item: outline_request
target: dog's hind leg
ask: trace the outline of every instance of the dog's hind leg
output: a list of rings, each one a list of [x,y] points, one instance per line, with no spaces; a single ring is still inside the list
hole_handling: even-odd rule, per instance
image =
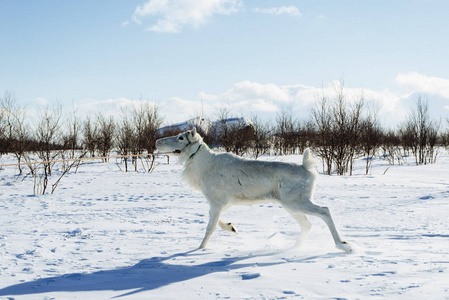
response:
[[[220,220],[219,219],[218,225],[225,231],[227,231],[237,233],[237,230],[235,226],[231,223],[225,223]]]
[[[327,207],[321,207],[314,204],[310,201],[307,201],[300,206],[300,211],[304,213],[316,216],[322,219],[327,225],[331,233],[337,248],[338,248],[347,252],[353,251],[350,246],[347,242],[342,241],[338,233],[334,222],[331,216],[330,211]]]
[[[300,225],[301,231],[300,235],[294,246],[296,249],[296,247],[300,247],[307,238],[310,232],[312,225],[312,224],[309,220],[305,214],[299,212],[295,212],[288,209],[286,209],[289,213],[297,222]]]
[[[211,205],[209,212],[209,223],[208,223],[206,231],[205,236],[199,248],[201,249],[205,248],[211,236],[215,230],[219,220],[222,209],[221,207]]]

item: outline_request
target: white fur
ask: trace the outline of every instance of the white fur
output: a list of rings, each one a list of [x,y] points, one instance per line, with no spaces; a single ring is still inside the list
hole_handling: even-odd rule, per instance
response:
[[[176,136],[160,139],[156,143],[157,150],[175,152],[179,157],[180,163],[184,165],[183,176],[191,188],[199,190],[203,193],[210,205],[209,220],[205,236],[199,248],[204,248],[218,224],[223,230],[236,232],[235,226],[230,223],[225,223],[220,220],[221,213],[233,205],[240,204],[253,204],[263,201],[275,201],[281,204],[295,219],[301,227],[301,235],[296,243],[297,247],[305,240],[311,228],[311,224],[306,215],[307,214],[316,216],[324,220],[331,232],[337,248],[347,251],[351,251],[349,244],[341,240],[331,216],[328,208],[315,205],[311,202],[316,183],[317,173],[314,160],[308,148],[304,152],[302,165],[280,162],[249,160],[227,153],[216,153],[210,150],[197,132],[193,129]]]

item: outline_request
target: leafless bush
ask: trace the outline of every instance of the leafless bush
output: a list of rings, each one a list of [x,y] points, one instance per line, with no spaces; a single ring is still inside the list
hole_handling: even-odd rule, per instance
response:
[[[271,131],[269,123],[265,121],[265,122],[261,120],[254,114],[251,120],[253,129],[252,144],[251,148],[253,156],[257,159],[261,155],[269,153],[270,149],[270,141]]]
[[[68,123],[69,127],[65,135],[62,129],[64,125],[61,105],[58,104],[52,107],[48,107],[40,112],[36,123],[34,133],[35,147],[32,152],[27,152],[23,159],[30,164],[27,164],[30,170],[29,174],[33,177],[34,183],[33,191],[37,194],[45,194],[50,184],[50,178],[57,176],[57,178],[51,185],[51,193],[54,193],[62,178],[74,167],[78,167],[81,162],[79,159],[85,155],[86,151],[79,151],[77,143],[79,134],[79,122],[76,116]],[[37,163],[33,160],[37,157]],[[58,168],[54,169],[57,164]],[[60,172],[59,176],[56,172]]]
[[[209,139],[215,147],[223,147],[226,152],[232,152],[238,155],[242,155],[248,152],[254,132],[252,126],[248,120],[244,118],[230,118],[230,110],[226,109],[220,109],[217,114],[218,120],[212,124],[209,134]]]
[[[361,130],[362,116],[364,105],[363,97],[352,103],[346,100],[343,87],[339,85],[336,89],[335,97],[332,102],[324,95],[312,111],[312,126],[314,126],[314,131],[316,135],[313,140],[313,149],[317,152],[318,156],[322,158],[326,168],[326,173],[330,175],[334,169],[337,174],[342,175],[348,172],[352,175],[353,165],[357,152],[358,140]]]
[[[419,97],[416,103],[416,108],[411,111],[407,120],[400,127],[400,132],[402,144],[405,150],[406,151],[411,150],[414,156],[417,165],[422,164],[435,163],[438,152],[436,148],[438,138],[440,123],[433,120],[431,120],[428,108],[428,102]]]
[[[315,134],[313,140],[312,146],[316,153],[321,158],[323,163],[323,167],[328,175],[332,175],[333,156],[335,144],[333,135],[332,130],[332,115],[331,117],[328,101],[328,99],[323,95],[322,99],[317,104],[315,108],[311,111],[312,119],[309,123]]]
[[[89,153],[91,157],[95,157],[98,142],[97,141],[98,131],[98,127],[96,123],[92,121],[90,116],[87,116],[85,122],[84,120],[83,133],[83,143],[84,147]]]
[[[124,111],[120,122],[117,129],[116,140],[116,145],[118,154],[121,155],[126,156],[132,153],[132,149],[135,142],[135,138],[131,123],[125,112]],[[128,172],[128,161],[127,157],[124,157],[125,172]]]
[[[302,145],[301,140],[301,128],[300,123],[293,118],[293,115],[290,109],[283,108],[277,115],[276,122],[274,137],[274,148],[276,153],[282,155],[294,154],[300,145]],[[303,149],[299,149],[301,153]]]
[[[115,123],[112,117],[107,118],[99,112],[95,117],[95,121],[89,116],[87,116],[84,122],[82,130],[83,139],[82,143],[85,150],[87,150],[91,157],[99,156],[104,157],[108,156],[114,145]],[[73,128],[79,124],[72,123]],[[104,159],[106,161],[108,160]]]
[[[143,102],[137,107],[133,109],[132,116],[132,123],[135,139],[134,137],[134,141],[133,154],[142,154],[146,150],[150,156],[155,150],[155,142],[159,137],[158,133],[158,129],[161,125],[163,120],[159,113],[158,107],[155,105],[148,102]],[[137,156],[133,161],[133,162],[137,171]]]
[[[254,135],[254,130],[252,124],[248,120],[244,118],[239,118],[241,119],[235,121],[230,124],[230,139],[234,141],[230,150],[237,155],[241,156],[248,153],[250,149],[252,140]]]
[[[144,117],[144,121],[143,125],[144,125],[141,138],[143,148],[147,150],[148,153],[153,153],[155,150],[155,144],[156,140],[160,137],[158,134],[158,129],[162,125],[163,119],[159,113],[159,109],[157,105],[151,104],[149,102],[145,102],[141,107],[139,111]]]
[[[383,133],[381,141],[381,148],[383,152],[382,157],[387,160],[390,164],[394,165],[397,162],[399,165],[403,163],[403,158],[402,151],[401,140],[398,134],[396,134],[394,130],[390,130]]]
[[[101,114],[97,114],[96,121],[98,125],[97,138],[97,145],[98,151],[100,156],[104,157],[103,159],[105,162],[108,161],[108,157],[111,150],[113,149],[114,145],[115,123],[112,117],[106,118]]]
[[[6,91],[2,97],[0,97],[0,156],[7,153],[11,151],[12,142],[13,136],[12,138],[13,131],[12,124],[13,116],[13,112],[15,108],[15,98],[12,92]]]
[[[157,106],[152,105],[148,102],[144,102],[137,107],[131,110],[123,110],[121,119],[118,125],[116,139],[117,149],[120,155],[134,155],[131,160],[136,171],[137,171],[139,160],[146,171],[151,171],[154,167],[154,159],[151,154],[155,151],[154,147],[155,141],[159,138],[158,129],[162,123],[162,119],[159,114]],[[148,158],[144,158],[136,156],[143,154],[146,150],[148,154]],[[128,160],[125,156],[124,160],[125,164],[125,171],[128,171]]]
[[[224,147],[225,151],[230,152],[232,145],[232,141],[230,137],[230,127],[227,122],[230,117],[230,109],[220,108],[217,113],[217,121],[213,125],[210,130],[210,135],[213,146],[218,147]]]
[[[360,125],[360,133],[357,144],[359,144],[363,154],[366,160],[365,170],[365,174],[368,174],[373,160],[376,154],[377,149],[381,146],[383,132],[378,121],[377,114],[377,110],[373,108],[368,110],[366,115],[362,119]]]
[[[13,153],[18,161],[18,169],[20,174],[22,174],[22,169],[21,165],[22,159],[26,151],[30,149],[29,125],[25,121],[26,112],[24,107],[17,106],[15,96],[9,92],[5,92],[4,97],[0,98],[0,153]]]
[[[73,112],[66,125],[67,126],[66,131],[62,138],[63,140],[63,146],[64,150],[68,152],[70,158],[75,158],[77,150],[81,149],[81,139],[80,135],[81,131],[81,122],[76,112]]]
[[[448,119],[447,117],[446,122],[448,126],[445,132],[441,133],[440,137],[440,141],[441,145],[445,147],[448,152],[449,150],[449,117]]]
[[[23,170],[22,169],[21,162],[27,151],[31,150],[30,146],[31,142],[29,124],[26,123],[26,112],[24,108],[17,108],[13,114],[13,118],[11,124],[13,129],[12,132],[11,150],[17,160],[19,173],[22,174]]]
[[[5,120],[4,122],[5,116],[5,111],[3,105],[3,98],[0,98],[0,158],[5,152],[6,154],[6,150],[5,143],[6,145],[5,130]]]
[[[33,171],[30,164],[31,173],[35,176],[35,187],[37,183],[40,188],[38,192],[44,194],[47,188],[49,176],[51,176],[53,167],[55,164],[54,160],[56,160],[60,154],[62,148],[60,144],[62,120],[62,107],[58,104],[52,108],[47,107],[46,109],[40,112],[39,118],[36,127],[35,136],[38,146],[35,150],[35,153],[40,161],[41,161],[42,173],[38,172],[35,168]],[[36,193],[36,186],[35,191]]]
[[[53,194],[60,182],[63,177],[73,168],[78,169],[82,162],[82,160],[80,160],[84,157],[87,152],[88,151],[80,151],[78,157],[71,156],[73,157],[69,159],[69,160],[61,162],[61,166],[60,171],[61,173],[58,178],[53,184],[52,182],[52,187],[51,194]],[[64,156],[62,156],[62,160],[65,160]]]

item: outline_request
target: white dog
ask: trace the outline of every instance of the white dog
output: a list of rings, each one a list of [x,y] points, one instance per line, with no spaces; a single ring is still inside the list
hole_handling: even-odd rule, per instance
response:
[[[236,232],[236,229],[232,223],[225,223],[220,220],[221,213],[233,205],[240,204],[255,204],[261,201],[274,201],[280,203],[294,218],[301,227],[301,234],[295,246],[299,246],[306,238],[311,228],[311,224],[305,214],[313,215],[323,219],[329,228],[337,247],[345,251],[351,251],[350,245],[341,240],[331,216],[328,208],[315,205],[311,202],[316,183],[317,173],[314,161],[308,148],[304,152],[302,165],[290,163],[262,161],[244,159],[228,153],[215,153],[204,143],[202,138],[194,129],[175,136],[160,139],[156,141],[156,148],[162,152],[172,152],[178,155],[180,163],[184,165],[183,177],[191,187],[201,191],[207,199],[210,205],[209,220],[205,236],[199,248],[205,248],[218,223],[223,230]]]

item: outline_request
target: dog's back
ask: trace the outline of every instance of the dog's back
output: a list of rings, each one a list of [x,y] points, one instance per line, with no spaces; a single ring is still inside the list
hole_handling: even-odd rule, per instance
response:
[[[312,191],[316,177],[315,163],[309,151],[305,151],[303,159],[303,165],[298,164],[273,161],[265,161],[246,159],[227,153],[211,153],[207,160],[202,160],[200,155],[193,164],[201,166],[201,172],[189,172],[187,167],[185,175],[190,176],[200,176],[195,181],[200,183],[198,186],[205,194],[214,195],[226,198],[228,202],[238,203],[257,200],[280,200],[281,192],[281,188],[293,189],[300,188],[304,191]],[[185,178],[189,181],[193,178]]]

